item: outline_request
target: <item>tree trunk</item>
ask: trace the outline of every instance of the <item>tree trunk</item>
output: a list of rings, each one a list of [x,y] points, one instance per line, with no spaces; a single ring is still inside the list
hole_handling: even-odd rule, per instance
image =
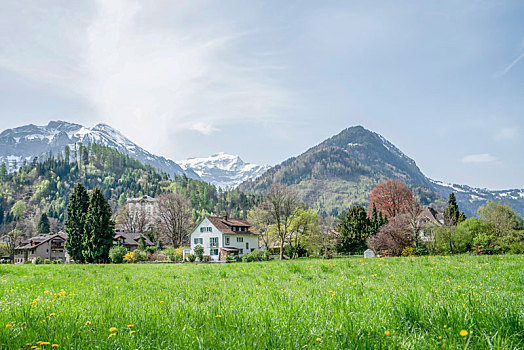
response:
[[[285,239],[281,238],[280,247],[280,260],[283,260],[283,252],[284,240]]]

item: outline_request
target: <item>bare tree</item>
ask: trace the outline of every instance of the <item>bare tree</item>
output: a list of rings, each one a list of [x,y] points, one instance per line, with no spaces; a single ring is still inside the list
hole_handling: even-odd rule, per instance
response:
[[[124,231],[128,232],[132,232],[143,233],[150,228],[151,224],[146,209],[139,206],[133,210],[130,210],[129,205],[126,205],[121,208],[119,213],[117,217],[117,223]]]
[[[422,208],[414,196],[406,205],[405,209],[407,220],[409,221],[409,225],[412,232],[413,237],[416,247],[418,247],[420,242],[420,232],[422,228],[422,223],[419,217],[422,212]]]
[[[369,247],[373,249],[376,252],[384,252],[384,253],[396,256],[400,256],[405,247],[412,246],[413,242],[413,238],[409,222],[407,215],[403,214],[404,215],[398,215],[392,219],[389,223],[381,227],[379,232],[375,235],[369,237],[367,242]]]
[[[172,246],[176,248],[188,243],[189,233],[192,223],[191,204],[188,198],[176,193],[167,193],[159,196],[158,209],[158,213],[161,226],[161,230],[163,235]]]
[[[269,207],[267,202],[262,202],[257,206],[251,209],[248,213],[248,220],[254,227],[259,234],[262,240],[262,243],[265,247],[265,249],[269,249],[272,243],[271,236],[268,231],[268,227],[271,223],[272,218]]]
[[[276,226],[276,233],[279,240],[280,248],[280,260],[283,260],[283,252],[284,244],[288,236],[288,231],[289,219],[300,203],[297,192],[281,184],[276,184],[271,186],[266,195],[265,200],[269,208],[269,212],[272,219]]]

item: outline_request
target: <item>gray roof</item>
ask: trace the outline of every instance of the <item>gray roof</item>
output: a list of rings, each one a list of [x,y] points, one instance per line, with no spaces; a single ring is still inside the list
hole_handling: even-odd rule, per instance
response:
[[[142,233],[122,232],[120,232],[115,234],[115,240],[117,240],[121,241],[124,246],[136,246],[140,244],[140,237],[143,237],[145,242],[146,246],[154,246],[154,245],[147,236]]]

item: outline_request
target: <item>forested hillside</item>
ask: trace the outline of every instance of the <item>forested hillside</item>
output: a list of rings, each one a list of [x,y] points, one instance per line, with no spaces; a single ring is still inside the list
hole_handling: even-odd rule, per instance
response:
[[[207,214],[239,216],[245,218],[248,210],[260,200],[257,196],[244,194],[240,191],[222,191],[207,183],[185,177],[176,177],[170,181],[166,174],[162,174],[132,158],[108,147],[95,144],[84,146],[80,144],[75,155],[66,147],[63,152],[57,155],[48,154],[44,159],[35,159],[28,164],[24,164],[17,172],[7,173],[5,164],[0,165],[0,225],[6,226],[11,223],[25,221],[28,231],[35,227],[41,214],[47,212],[50,218],[59,226],[63,223],[70,194],[75,184],[82,183],[89,191],[99,186],[110,204],[113,212],[129,198],[147,195],[154,197],[166,192],[178,192],[188,197],[192,204],[194,220],[196,220]]]

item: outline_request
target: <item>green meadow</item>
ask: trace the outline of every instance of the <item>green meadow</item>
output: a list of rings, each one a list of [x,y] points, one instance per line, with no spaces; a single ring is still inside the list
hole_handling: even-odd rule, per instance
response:
[[[256,263],[210,264],[50,265],[0,266],[0,349],[7,349],[129,349],[297,349],[301,348],[340,349],[466,349],[524,349],[524,256],[453,256],[442,257],[276,261]]]

